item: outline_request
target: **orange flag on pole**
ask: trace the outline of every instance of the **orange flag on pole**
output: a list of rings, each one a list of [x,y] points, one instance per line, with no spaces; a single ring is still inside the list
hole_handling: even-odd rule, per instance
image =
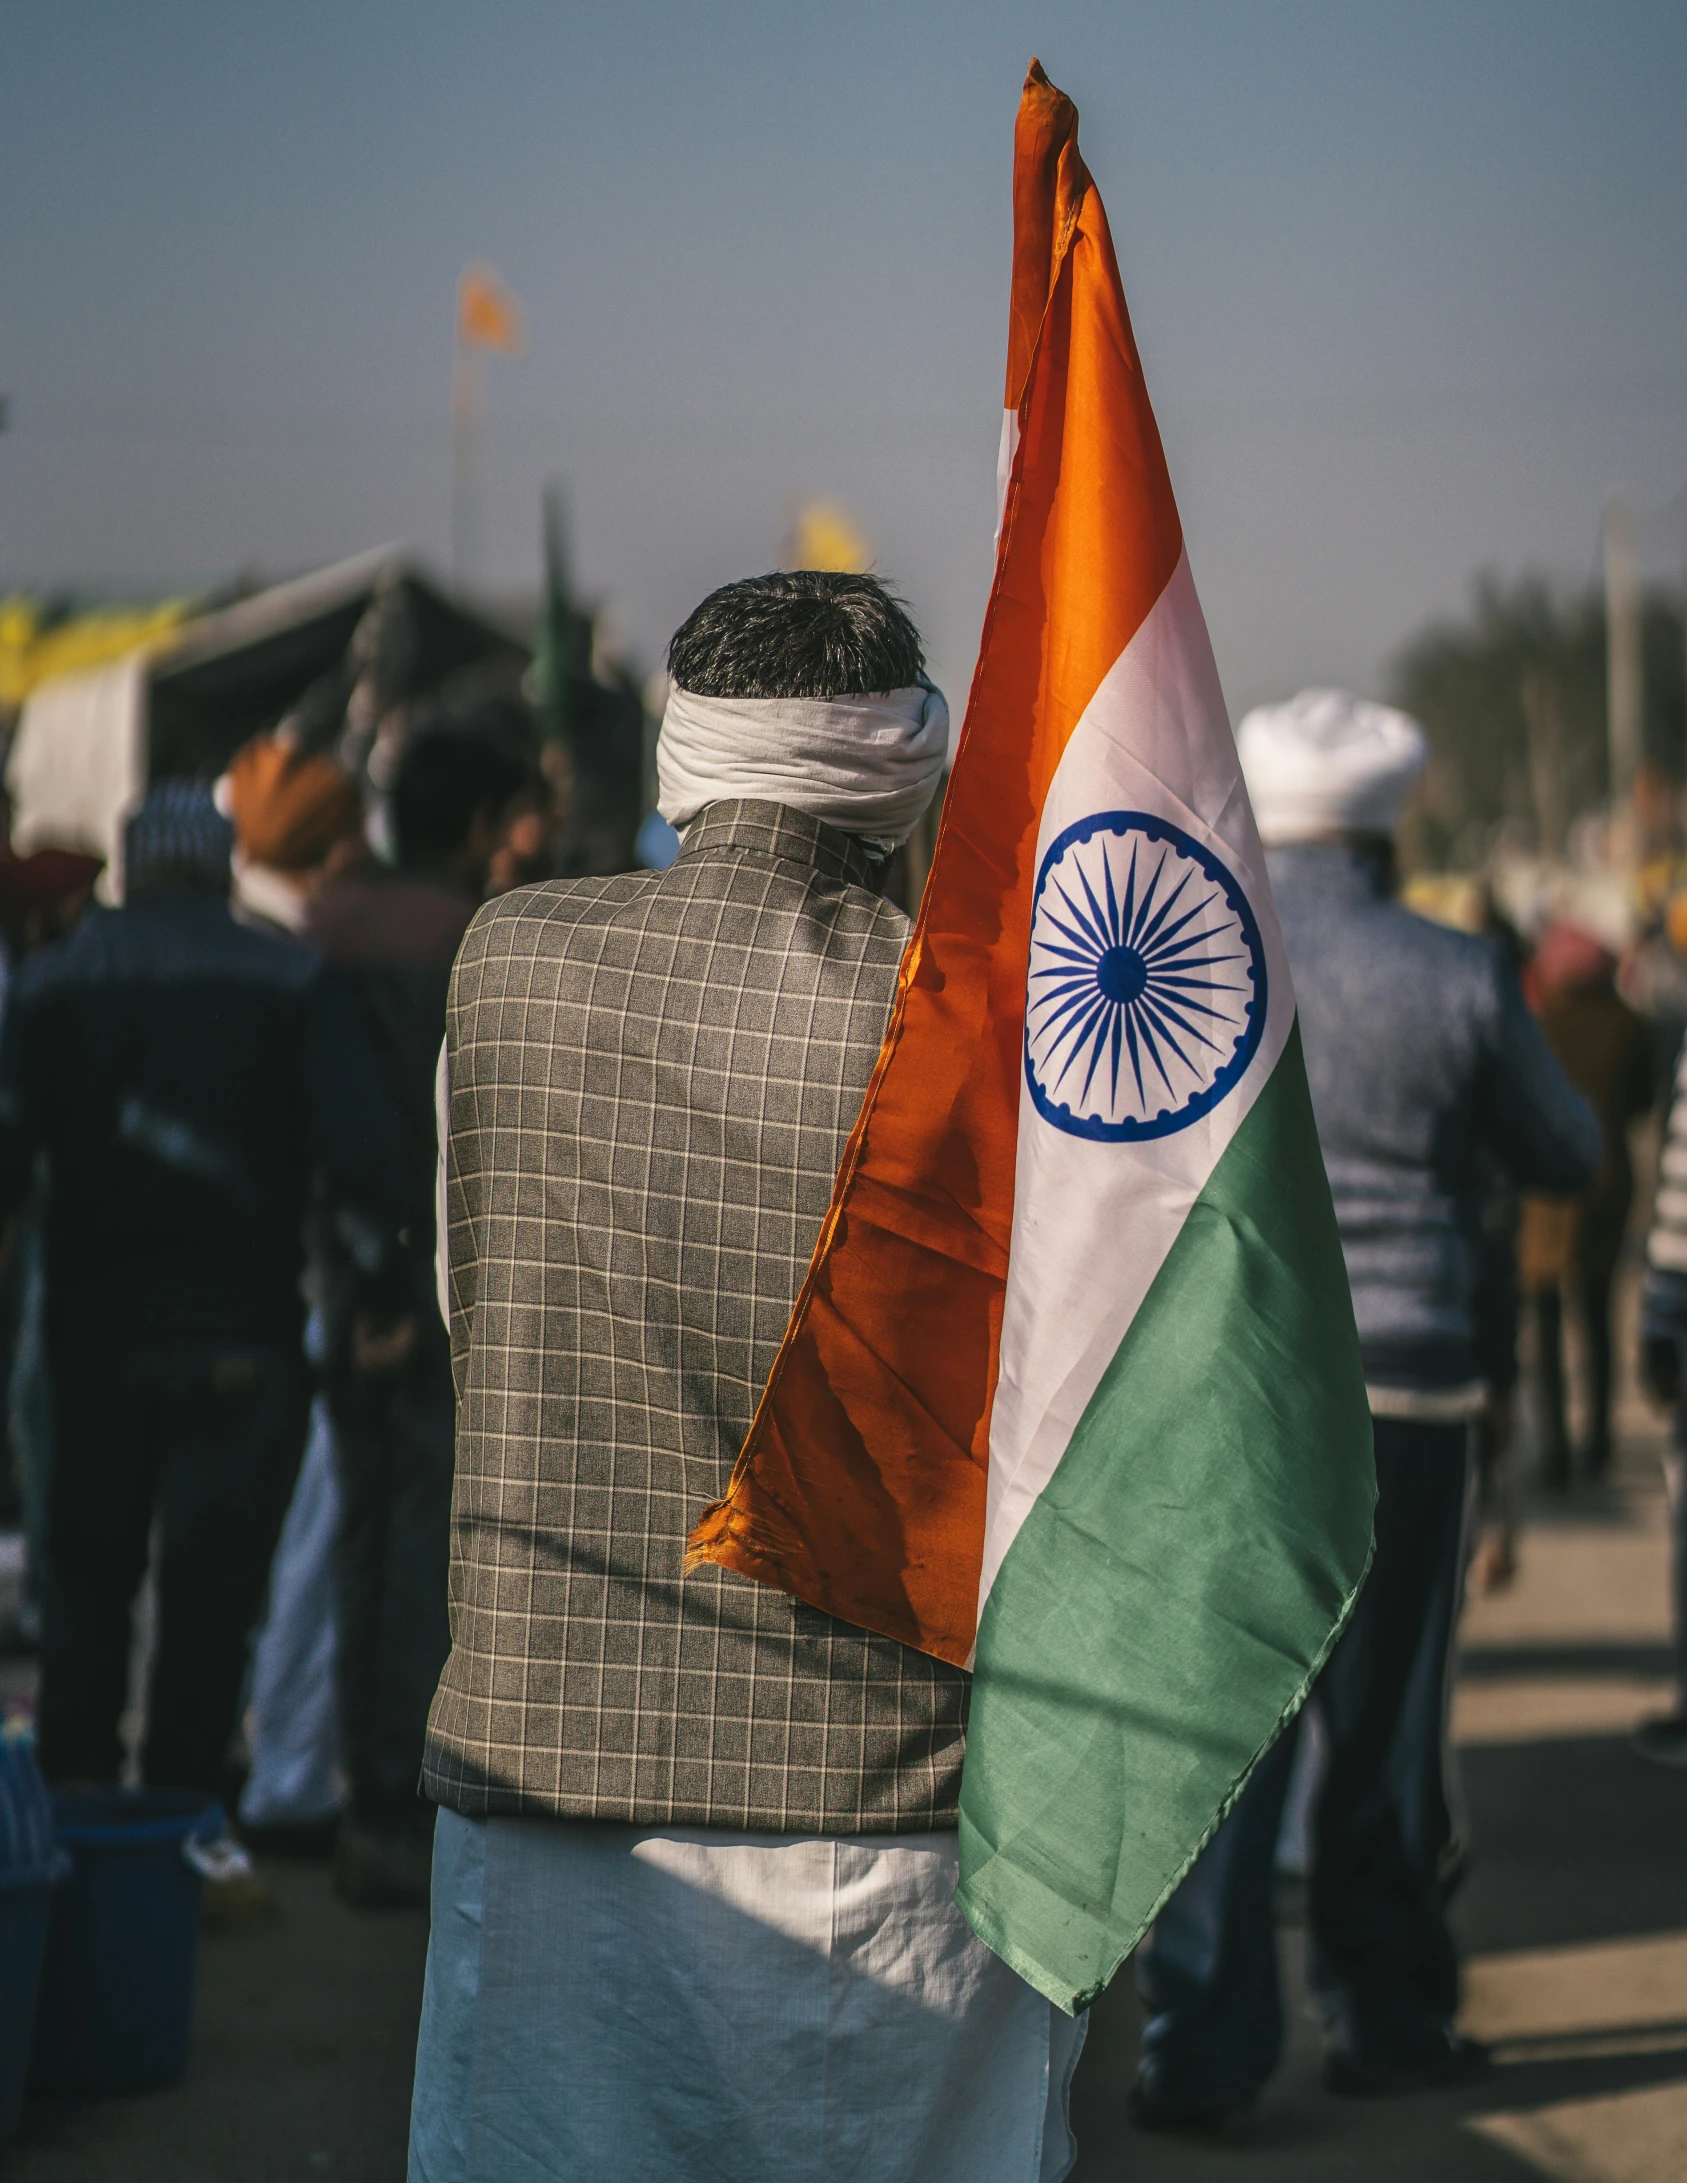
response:
[[[477,264],[465,267],[459,279],[457,325],[458,339],[462,344],[508,356],[520,353],[524,331],[522,305],[490,266]]]

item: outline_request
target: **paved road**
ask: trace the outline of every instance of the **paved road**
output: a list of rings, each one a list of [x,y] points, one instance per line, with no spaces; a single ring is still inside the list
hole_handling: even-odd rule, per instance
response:
[[[423,1913],[352,1914],[332,1895],[322,1866],[269,1867],[282,1910],[272,1923],[204,1936],[190,2073],[182,2085],[139,2098],[70,2105],[31,2102],[22,2139],[0,2157],[3,2183],[343,2183],[402,2183],[426,1922]]]
[[[1455,1716],[1476,1857],[1457,1915],[1470,1958],[1469,2024],[1500,2043],[1501,2067],[1479,2092],[1369,2105],[1332,2101],[1317,2086],[1318,2039],[1305,1999],[1298,1928],[1281,1931],[1290,1991],[1291,2048],[1280,2078],[1254,2115],[1201,2142],[1139,2136],[1122,2116],[1139,2018],[1127,1972],[1097,2008],[1075,2098],[1082,2149],[1076,2183],[1309,2183],[1358,2177],[1454,2183],[1674,2183],[1687,2176],[1687,1777],[1654,1772],[1630,1756],[1625,1731],[1663,1690],[1667,1609],[1654,1431],[1631,1412],[1620,1491],[1531,1523],[1517,1588],[1471,1609]],[[143,2099],[31,2110],[25,2137],[0,2164],[7,2183],[268,2183],[339,2176],[357,2183],[400,2183],[425,1926],[419,1915],[354,1916],[332,1897],[320,1867],[273,1867],[283,1915],[271,1925],[206,1936],[191,2075],[182,2087]]]
[[[1440,2183],[1520,2183],[1529,2176],[1567,2183],[1680,2183],[1687,2175],[1687,1777],[1646,1768],[1626,1747],[1632,1721],[1667,1699],[1665,1556],[1653,1434],[1636,1418],[1619,1493],[1533,1520],[1516,1588],[1469,1610],[1454,1721],[1475,1856],[1455,1917],[1468,1957],[1466,2024],[1496,2044],[1500,2066],[1480,2090],[1379,2103],[1335,2101],[1318,2088],[1320,2042],[1304,1984],[1304,1933],[1290,1925],[1279,1932],[1289,1991],[1290,2046],[1283,2071],[1253,2114],[1203,2138],[1141,2136],[1122,2115],[1141,2015],[1127,1974],[1097,2006],[1074,2100],[1082,2150],[1075,2183],[1317,2183],[1358,2177]]]

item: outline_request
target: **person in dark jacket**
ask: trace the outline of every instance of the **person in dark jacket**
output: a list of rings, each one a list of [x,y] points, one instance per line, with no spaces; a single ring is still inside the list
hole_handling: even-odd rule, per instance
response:
[[[1329,1764],[1314,1811],[1309,1905],[1313,1982],[1328,2025],[1327,2085],[1341,2093],[1382,2093],[1459,2080],[1484,2064],[1483,2051],[1454,2034],[1460,1974],[1442,1900],[1453,1841],[1442,1759],[1447,1671],[1458,1592],[1472,1425],[1484,1406],[1474,1311],[1485,1156],[1523,1187],[1574,1192],[1591,1180],[1600,1152],[1598,1125],[1551,1055],[1510,966],[1490,942],[1420,920],[1392,899],[1392,832],[1424,751],[1421,731],[1402,715],[1325,690],[1249,715],[1237,734],[1292,969],[1312,1097],[1347,1263],[1374,1421],[1378,1489],[1374,1562],[1351,1618],[1314,1688]],[[1280,1737],[1154,1927],[1137,1960],[1149,2011],[1133,2106],[1149,2127],[1203,2122],[1252,2102],[1277,2064],[1283,2035],[1271,1916],[1274,1852],[1296,1739]]]
[[[451,969],[462,935],[481,900],[505,813],[528,779],[518,753],[473,728],[472,714],[462,725],[419,729],[405,747],[389,800],[397,869],[369,863],[330,874],[307,895],[302,930],[345,978],[396,1119],[403,1170],[407,1281],[404,1316],[383,1328],[358,1311],[355,1269],[343,1253],[328,1252],[327,1394],[338,1462],[341,1503],[338,1579],[341,1752],[349,1796],[336,1847],[336,1885],[351,1902],[371,1905],[428,1900],[433,1809],[418,1797],[428,1708],[449,1649],[448,1570],[455,1408],[449,1342],[434,1299],[435,1083]]]
[[[204,787],[172,781],[155,788],[126,827],[126,905],[93,912],[72,936],[32,957],[20,972],[0,1051],[0,1212],[16,1211],[39,1150],[46,1158],[47,1351],[55,1441],[38,1728],[43,1768],[54,1781],[115,1782],[134,1600],[159,1523],[158,1626],[141,1771],[148,1782],[223,1794],[247,1647],[305,1435],[300,1283],[304,1213],[320,1175],[348,1224],[374,1304],[394,1254],[397,1190],[382,1099],[344,992],[304,948],[236,924],[227,905],[231,832]]]

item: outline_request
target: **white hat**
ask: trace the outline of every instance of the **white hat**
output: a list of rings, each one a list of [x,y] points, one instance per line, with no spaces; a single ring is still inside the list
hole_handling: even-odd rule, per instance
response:
[[[1419,723],[1399,711],[1333,689],[1307,689],[1283,704],[1255,708],[1237,729],[1237,750],[1263,842],[1282,844],[1325,837],[1338,832],[1393,834],[1408,792],[1428,753]]]

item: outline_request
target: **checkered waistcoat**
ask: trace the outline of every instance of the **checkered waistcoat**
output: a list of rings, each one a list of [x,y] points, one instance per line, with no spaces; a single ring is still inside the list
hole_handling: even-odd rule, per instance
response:
[[[478,914],[457,961],[449,1019],[449,1261],[458,1418],[451,1572],[452,1649],[431,1714],[424,1787],[453,1809],[836,1834],[953,1827],[969,1684],[963,1672],[716,1568],[681,1577],[687,1531],[725,1486],[789,1319],[885,1029],[908,923],[865,885],[870,867],[855,843],[778,804],[732,801],[706,810],[669,871],[542,884],[504,897]]]

